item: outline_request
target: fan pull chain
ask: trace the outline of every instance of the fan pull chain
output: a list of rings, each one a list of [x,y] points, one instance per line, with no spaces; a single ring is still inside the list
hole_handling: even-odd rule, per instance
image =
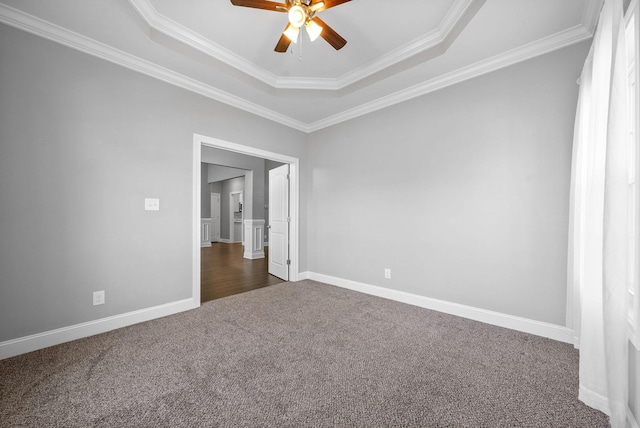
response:
[[[299,34],[298,36],[300,44],[299,57],[299,62],[302,63],[303,61],[303,39],[304,39],[302,30]]]

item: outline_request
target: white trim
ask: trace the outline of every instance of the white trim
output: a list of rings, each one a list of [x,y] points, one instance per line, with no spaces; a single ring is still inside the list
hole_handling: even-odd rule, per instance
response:
[[[630,77],[635,77],[635,93],[630,96],[634,98],[635,109],[640,111],[640,44],[639,40],[640,34],[640,5],[638,0],[632,0],[628,6],[625,16],[625,34],[627,31],[632,19],[635,27],[635,32],[632,36],[635,40],[635,50],[632,64],[629,71]],[[628,335],[630,341],[637,351],[640,351],[640,260],[635,260],[635,264],[632,281],[633,290],[629,290],[630,292],[628,297],[632,299],[631,304],[632,306],[629,314]],[[634,131],[636,140],[635,142],[636,154],[635,165],[636,171],[635,184],[636,190],[635,197],[636,209],[640,200],[640,186],[638,183],[640,172],[640,122],[636,117],[635,129]],[[640,252],[640,219],[637,218],[635,222],[635,235],[634,243],[636,255]]]
[[[201,150],[203,146],[213,147],[238,153],[290,164],[290,215],[291,219],[290,226],[290,244],[289,257],[291,261],[289,276],[290,281],[298,281],[299,259],[299,188],[300,170],[298,158],[226,141],[194,133],[193,141],[194,161],[193,165],[194,183],[193,200],[194,198],[193,219],[194,225],[200,221],[200,211],[199,202],[200,196]],[[198,273],[200,266],[200,250],[198,246],[194,251],[193,261],[195,270],[197,265]],[[199,232],[194,237],[194,247],[196,247],[195,239],[199,244]],[[198,293],[200,286],[198,277]],[[197,174],[198,180],[194,179]]]
[[[211,247],[211,238],[212,218],[201,218],[200,240],[200,244],[201,248],[204,247]]]
[[[305,272],[299,276],[305,276],[305,278],[356,291],[412,305],[474,320],[489,324],[511,329],[568,343],[572,343],[572,331],[566,327],[488,310],[431,298],[414,294],[330,276],[313,272]]]
[[[611,415],[608,398],[589,389],[580,384],[579,387],[579,393],[578,397],[580,401],[581,401],[588,406],[600,411],[607,415]]]
[[[36,17],[14,8],[0,3],[0,22],[85,53],[102,59],[162,81],[234,107],[301,131],[306,132],[306,124],[287,116],[201,82],[146,60],[140,58]]]
[[[246,252],[246,250],[243,254],[243,258],[250,260],[264,259],[266,257],[265,256],[264,252],[258,253],[260,252]]]
[[[451,42],[451,36],[455,38],[459,34],[458,27],[469,21],[467,14],[474,14],[486,0],[455,0],[442,18],[436,29],[354,70],[336,78],[319,78],[279,77],[250,61],[221,46],[162,14],[155,9],[149,0],[129,0],[129,2],[150,28],[222,62],[276,89],[321,90],[333,91],[342,89],[376,73],[410,58],[422,52],[439,49],[446,42]]]
[[[150,28],[187,45],[238,70],[243,72],[264,83],[271,86],[275,86],[277,77],[263,68],[230,51],[173,20],[158,12],[153,6],[149,0],[129,0],[129,2]]]
[[[228,244],[233,243],[228,239],[224,238],[220,238],[219,242],[222,243],[226,243]]]
[[[590,0],[585,3],[582,21],[580,25],[488,59],[377,99],[370,102],[309,124],[218,89],[153,63],[134,56],[6,5],[0,3],[0,22],[122,66],[160,80],[300,131],[310,133],[411,99],[496,70],[520,62],[569,46],[592,37],[602,0]]]
[[[94,335],[131,325],[163,317],[196,308],[200,306],[199,299],[190,298],[165,304],[87,322],[44,332],[6,341],[0,343],[0,360],[36,350]]]
[[[265,221],[264,219],[244,219],[244,231],[245,244],[243,257],[252,260],[265,258],[264,245],[263,241]]]
[[[572,45],[588,39],[592,37],[592,33],[586,29],[581,24],[567,30],[495,56],[461,68],[388,95],[317,121],[307,126],[308,133],[323,129],[409,100],[489,73]]]
[[[441,50],[436,56],[443,54],[447,49],[441,49],[442,45],[452,43],[459,34],[458,28],[465,25],[473,14],[483,5],[486,0],[456,0],[445,14],[436,29],[395,49],[384,55],[335,79],[327,78],[322,79],[312,78],[278,77],[276,87],[290,89],[341,90],[381,71],[404,61],[416,55],[424,52]]]
[[[200,264],[201,254],[201,248],[199,244],[201,241],[201,219],[197,222],[193,222],[192,227],[192,260],[194,260],[192,267],[192,296],[195,302],[200,306],[201,296],[201,286],[200,282],[201,274],[201,268]],[[199,167],[196,172],[195,168],[192,172],[192,178],[193,188],[192,198],[194,202],[193,207],[192,215],[200,218],[201,212],[201,151],[194,151],[193,156],[193,163]]]

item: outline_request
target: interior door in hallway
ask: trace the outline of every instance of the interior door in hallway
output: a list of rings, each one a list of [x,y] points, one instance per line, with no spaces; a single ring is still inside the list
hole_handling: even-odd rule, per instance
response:
[[[221,207],[220,202],[220,193],[211,193],[211,215],[212,221],[211,242],[218,242],[220,239],[220,211]]]
[[[286,164],[269,171],[269,207],[268,211],[269,215],[268,238],[269,245],[268,260],[268,270],[270,274],[287,281],[289,276],[288,266],[289,268],[289,165]]]

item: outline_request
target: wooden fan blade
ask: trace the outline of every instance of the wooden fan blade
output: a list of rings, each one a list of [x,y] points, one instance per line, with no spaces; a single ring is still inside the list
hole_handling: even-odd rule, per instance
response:
[[[283,33],[278,41],[276,46],[274,50],[277,52],[284,53],[288,50],[288,48],[291,43],[291,41],[284,33],[289,27],[292,24],[288,23],[283,32]]]
[[[323,28],[322,33],[321,31],[320,36],[328,42],[332,46],[337,50],[341,49],[348,42],[343,38],[334,30],[318,17],[315,17],[311,20]]]
[[[323,6],[316,10],[316,12],[320,12],[327,9],[331,8],[350,1],[351,0],[323,0],[321,1],[324,1],[324,6]],[[316,3],[318,2],[322,0],[320,0],[317,0],[312,3]]]
[[[274,11],[279,12],[287,12],[287,4],[282,3],[278,3],[266,0],[231,0],[231,3],[236,6],[240,6]]]

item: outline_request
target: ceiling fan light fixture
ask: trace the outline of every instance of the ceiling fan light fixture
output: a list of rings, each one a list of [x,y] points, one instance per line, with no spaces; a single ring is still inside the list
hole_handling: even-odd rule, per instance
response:
[[[308,34],[312,42],[316,40],[321,33],[323,29],[322,27],[315,22],[311,20],[307,22],[305,26]]]
[[[296,27],[292,25],[289,25],[285,31],[283,33],[286,37],[290,39],[293,43],[297,43],[297,40],[299,32],[299,28]]]
[[[299,28],[304,25],[307,18],[307,14],[305,10],[299,5],[293,5],[289,10],[288,15],[289,21],[293,27]]]
[[[288,21],[284,30],[280,35],[274,51],[280,53],[287,52],[292,42],[297,43],[301,29],[303,25],[312,42],[320,36],[337,51],[341,49],[346,45],[347,41],[316,15],[321,12],[339,5],[350,2],[352,0],[230,0],[232,5],[278,12],[283,12],[287,14]]]
[[[314,12],[321,8],[325,5],[324,1],[318,1],[310,6],[309,9],[313,12]]]

